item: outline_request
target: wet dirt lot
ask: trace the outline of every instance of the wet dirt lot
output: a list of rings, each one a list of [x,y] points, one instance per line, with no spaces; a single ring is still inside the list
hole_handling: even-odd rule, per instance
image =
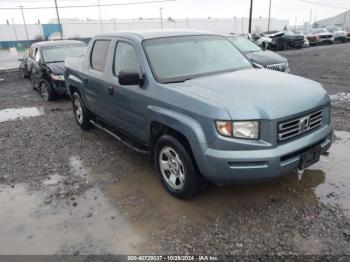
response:
[[[349,63],[344,57],[349,57],[350,45],[345,44],[282,52],[289,60],[292,72],[320,81],[332,95],[334,105],[332,112],[337,137],[328,157],[324,155],[320,162],[303,172],[289,174],[279,179],[264,184],[220,187],[211,186],[201,195],[193,200],[184,202],[171,197],[162,187],[147,157],[134,152],[100,130],[81,131],[74,120],[69,99],[64,97],[46,104],[37,92],[32,89],[28,80],[21,79],[16,71],[0,73],[0,110],[0,254],[207,254],[260,255],[283,254],[303,255],[308,254],[350,255],[350,147],[349,104],[346,100],[350,82]]]

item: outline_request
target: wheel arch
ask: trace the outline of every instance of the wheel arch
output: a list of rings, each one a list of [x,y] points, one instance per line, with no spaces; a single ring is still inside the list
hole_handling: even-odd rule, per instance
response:
[[[205,161],[202,153],[206,144],[206,139],[203,130],[198,121],[191,117],[178,112],[176,112],[166,109],[157,107],[151,109],[149,117],[148,140],[151,155],[151,159],[153,159],[153,150],[155,145],[158,138],[164,134],[168,134],[175,137],[188,149],[190,154],[193,158],[194,162],[201,174],[205,171],[202,168]]]

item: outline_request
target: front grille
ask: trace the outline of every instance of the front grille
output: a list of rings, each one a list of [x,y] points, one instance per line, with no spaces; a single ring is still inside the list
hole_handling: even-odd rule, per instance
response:
[[[323,35],[319,36],[321,39],[333,38],[332,37],[332,35]]]
[[[322,125],[322,121],[323,117],[322,110],[319,110],[307,115],[278,123],[278,140],[281,141],[300,135],[316,128]]]
[[[272,70],[274,70],[278,71],[285,72],[287,68],[287,64],[285,63],[278,63],[280,64],[275,64],[267,65],[266,68]]]

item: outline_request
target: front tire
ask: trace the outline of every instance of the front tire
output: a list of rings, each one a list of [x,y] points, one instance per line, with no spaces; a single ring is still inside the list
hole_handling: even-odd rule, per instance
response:
[[[39,83],[39,89],[44,100],[47,101],[51,101],[55,99],[55,93],[50,83],[45,80],[44,80]]]
[[[161,181],[166,190],[175,197],[181,199],[191,199],[202,191],[206,184],[204,179],[197,170],[189,149],[175,137],[170,135],[162,135],[157,142],[154,149],[154,162]]]
[[[74,92],[72,95],[73,112],[74,112],[76,122],[82,129],[86,130],[90,128],[90,124],[89,119],[90,121],[90,115],[82,100],[82,99],[78,92]]]

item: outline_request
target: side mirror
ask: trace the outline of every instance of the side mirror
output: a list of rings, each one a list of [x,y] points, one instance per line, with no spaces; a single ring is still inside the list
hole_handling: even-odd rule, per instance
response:
[[[122,85],[143,85],[144,81],[144,77],[140,75],[140,73],[136,70],[130,70],[128,71],[120,71],[118,76],[119,82]]]

